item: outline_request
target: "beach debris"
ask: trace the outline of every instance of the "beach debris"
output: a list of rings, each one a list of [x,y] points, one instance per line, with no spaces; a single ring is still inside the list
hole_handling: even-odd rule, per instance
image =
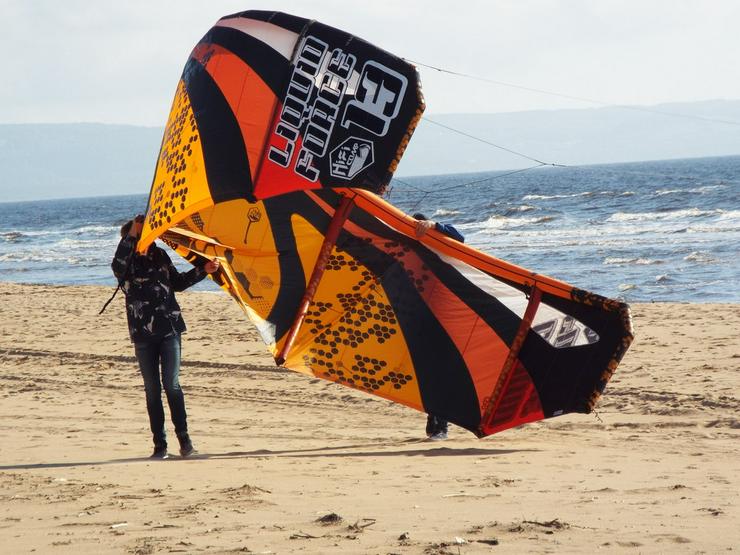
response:
[[[292,540],[297,539],[317,539],[321,537],[322,536],[316,536],[309,534],[306,533],[302,531],[299,531],[293,534],[288,538]]]
[[[225,488],[220,490],[220,493],[224,494],[227,498],[232,500],[241,497],[254,497],[262,493],[271,494],[271,491],[265,489],[260,487],[247,484],[243,484],[242,486]]]
[[[315,521],[325,526],[337,524],[343,521],[343,518],[339,515],[333,512],[322,516]]]
[[[495,538],[490,538],[492,539],[482,539],[474,540],[478,543],[480,543],[494,546],[499,545],[499,540]]]
[[[398,538],[399,541],[405,541],[410,539],[410,534],[407,532],[403,532]]]
[[[125,527],[127,527],[129,524],[126,522],[120,522],[122,523],[118,523],[110,525],[110,529],[119,529]]]
[[[508,529],[509,532],[522,533],[532,529],[533,528],[545,528],[544,534],[553,534],[555,530],[561,530],[571,527],[568,523],[561,521],[557,518],[554,519],[549,521],[524,520]]]
[[[561,521],[557,518],[549,521],[523,520],[522,523],[546,528],[550,528],[559,530],[569,528],[570,526],[569,524]]]
[[[450,542],[442,542],[440,543],[434,543],[425,548],[423,552],[426,555],[459,555],[460,551],[459,544]],[[449,549],[454,547],[454,551]]]
[[[363,518],[356,521],[355,523],[348,526],[348,530],[354,532],[362,532],[366,528],[375,524],[377,519],[369,518]]]
[[[135,555],[149,555],[153,554],[156,550],[156,544],[152,542],[149,538],[145,538],[139,541],[141,542],[134,549],[129,552]]]

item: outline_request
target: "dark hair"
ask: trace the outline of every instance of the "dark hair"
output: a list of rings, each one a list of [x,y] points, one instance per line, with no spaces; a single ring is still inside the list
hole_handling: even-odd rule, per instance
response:
[[[133,220],[129,220],[129,221],[122,225],[121,229],[120,230],[120,234],[122,238],[127,236],[133,224]]]
[[[412,215],[413,218],[417,220],[423,221],[428,219],[423,213],[417,212]]]

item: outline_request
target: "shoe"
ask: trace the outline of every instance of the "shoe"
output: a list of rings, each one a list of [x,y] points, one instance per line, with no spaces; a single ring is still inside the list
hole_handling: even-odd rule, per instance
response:
[[[197,453],[191,441],[189,440],[186,442],[181,444],[180,451],[180,455],[183,457],[187,457]]]
[[[154,450],[150,458],[153,459],[167,459],[169,455],[166,446],[155,446]]]
[[[439,441],[448,439],[448,435],[446,431],[441,431],[428,436],[429,441]]]

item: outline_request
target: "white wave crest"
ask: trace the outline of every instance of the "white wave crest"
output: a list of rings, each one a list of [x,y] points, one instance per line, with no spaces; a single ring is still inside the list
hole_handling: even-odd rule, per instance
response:
[[[522,199],[523,201],[538,200],[549,200],[562,199],[586,197],[597,196],[597,195],[602,196],[614,197],[612,196],[625,197],[632,196],[636,193],[632,191],[624,191],[620,192],[612,191],[599,191],[597,192],[589,191],[584,192],[568,194],[544,195],[535,194],[529,195],[525,195]]]
[[[592,196],[593,192],[587,191],[585,192],[578,193],[559,195],[526,195],[521,199],[525,201],[532,200],[550,200],[555,199],[574,198],[588,196]]]
[[[536,210],[535,206],[524,204],[526,205],[521,205],[507,210],[507,213],[522,213],[531,211]]]
[[[117,243],[116,238],[105,238],[83,239],[76,239],[64,238],[53,244],[53,248],[72,249],[114,249]]]
[[[433,214],[432,217],[436,217],[443,216],[443,217],[461,214],[461,211],[457,210],[440,208],[441,209],[437,209]]]
[[[705,264],[709,264],[717,262],[717,259],[706,253],[698,251],[694,251],[689,254],[682,259],[686,261],[700,263]]]
[[[26,237],[44,237],[54,235],[64,235],[69,233],[68,231],[60,230],[42,230],[44,231],[36,230],[30,230],[21,229],[12,233],[19,233]]]
[[[553,216],[530,217],[520,217],[516,218],[497,215],[493,215],[483,222],[458,226],[462,228],[476,228],[484,232],[505,229],[517,228],[529,225],[534,225],[549,222],[555,219]]]
[[[120,226],[111,226],[93,225],[89,225],[78,228],[72,231],[78,234],[85,234],[94,233],[101,234],[114,233],[120,230]]]
[[[607,257],[604,261],[604,265],[647,265],[658,264],[662,263],[661,261],[652,259],[644,258],[629,258],[611,257]]]
[[[710,193],[715,191],[726,187],[723,185],[708,185],[699,187],[687,189],[662,189],[656,190],[653,194],[656,196],[663,196],[675,194],[701,194]]]
[[[720,211],[719,217],[719,221],[740,222],[740,210],[730,210],[726,211]]]
[[[632,213],[618,212],[611,215],[605,221],[614,222],[629,222],[652,221],[659,220],[663,221],[710,216],[721,216],[725,213],[722,209],[706,210],[701,210],[697,208],[684,209],[665,212],[640,212]]]
[[[101,263],[101,260],[92,256],[73,256],[68,253],[53,252],[13,252],[0,255],[0,262],[10,262],[55,263],[65,263],[73,265],[86,264],[84,265]]]

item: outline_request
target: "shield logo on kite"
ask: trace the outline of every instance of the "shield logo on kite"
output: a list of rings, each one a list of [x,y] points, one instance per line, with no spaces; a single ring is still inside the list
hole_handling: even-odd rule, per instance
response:
[[[345,179],[351,179],[361,171],[373,163],[373,144],[369,141],[354,137],[350,137],[330,153],[330,157],[331,167],[330,172],[332,176]]]

